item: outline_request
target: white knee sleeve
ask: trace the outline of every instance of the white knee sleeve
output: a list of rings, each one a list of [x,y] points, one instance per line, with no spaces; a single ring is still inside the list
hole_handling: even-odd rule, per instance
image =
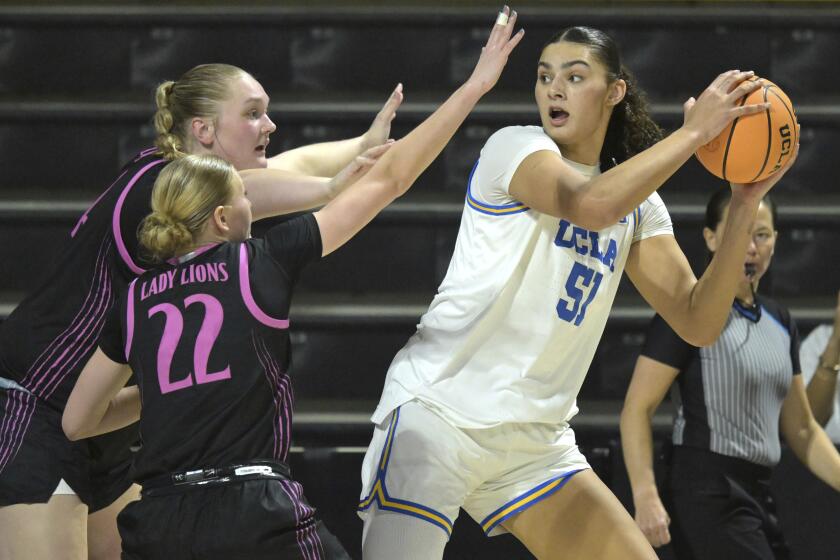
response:
[[[440,528],[424,520],[405,514],[379,510],[374,504],[365,517],[362,542],[364,560],[441,560],[447,540],[447,534]]]

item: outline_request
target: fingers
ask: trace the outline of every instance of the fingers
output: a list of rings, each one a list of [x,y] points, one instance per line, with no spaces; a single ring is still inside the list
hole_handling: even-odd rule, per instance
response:
[[[391,122],[396,115],[396,111],[403,101],[403,84],[399,82],[378,114],[376,118],[384,118]]]
[[[739,100],[743,97],[763,87],[762,81],[758,80],[748,80],[748,79],[741,82],[730,91],[729,96],[730,101]]]
[[[394,143],[394,139],[389,139],[386,143],[370,148],[361,154],[359,157],[374,158],[378,158],[382,155],[389,150]]]
[[[730,93],[736,88],[744,82],[754,77],[754,71],[736,71],[728,75],[722,82],[721,86],[726,93]],[[759,80],[753,80],[756,82],[760,84]]]
[[[724,81],[728,79],[735,74],[741,72],[738,70],[729,70],[729,71],[719,74],[711,84],[710,83],[709,89],[716,89],[720,87]]]
[[[734,118],[761,113],[770,108],[770,103],[760,103],[758,104],[745,105],[736,107],[730,110],[731,117]]]
[[[505,44],[510,38],[516,22],[518,15],[516,11],[512,11],[506,4],[498,15],[497,19],[492,29],[485,47],[492,47]]]
[[[509,55],[513,50],[517,46],[524,36],[525,32],[524,29],[520,29],[508,42],[505,46],[504,51],[506,55]]]

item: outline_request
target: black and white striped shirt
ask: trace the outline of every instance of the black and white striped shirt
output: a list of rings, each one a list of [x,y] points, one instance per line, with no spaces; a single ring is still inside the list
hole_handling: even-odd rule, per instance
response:
[[[798,330],[788,311],[772,300],[758,296],[754,308],[746,308],[735,301],[723,331],[717,341],[709,347],[698,348],[685,343],[658,314],[651,324],[642,354],[681,371],[673,396],[678,412],[673,431],[673,443],[703,449],[766,466],[774,466],[780,459],[779,418],[782,404],[788,392],[793,376],[800,373]]]

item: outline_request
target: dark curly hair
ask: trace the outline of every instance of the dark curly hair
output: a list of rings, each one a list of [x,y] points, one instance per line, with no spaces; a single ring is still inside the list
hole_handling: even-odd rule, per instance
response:
[[[590,27],[577,26],[565,29],[554,35],[543,48],[559,42],[568,42],[581,44],[587,46],[596,58],[607,70],[608,78],[611,82],[620,79],[626,81],[626,93],[623,99],[612,111],[600,157],[602,171],[621,163],[658,142],[663,136],[663,131],[651,118],[645,93],[638,87],[635,77],[622,65],[618,45],[607,33]]]

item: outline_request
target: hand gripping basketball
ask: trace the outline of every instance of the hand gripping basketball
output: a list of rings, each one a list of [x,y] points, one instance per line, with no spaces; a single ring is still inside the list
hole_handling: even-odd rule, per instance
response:
[[[758,112],[737,117],[714,138],[696,152],[696,156],[706,169],[716,176],[733,183],[751,183],[763,180],[782,169],[794,154],[799,138],[797,119],[790,99],[775,83],[752,76],[743,83],[759,85],[739,100],[739,107],[761,106],[766,107]]]

